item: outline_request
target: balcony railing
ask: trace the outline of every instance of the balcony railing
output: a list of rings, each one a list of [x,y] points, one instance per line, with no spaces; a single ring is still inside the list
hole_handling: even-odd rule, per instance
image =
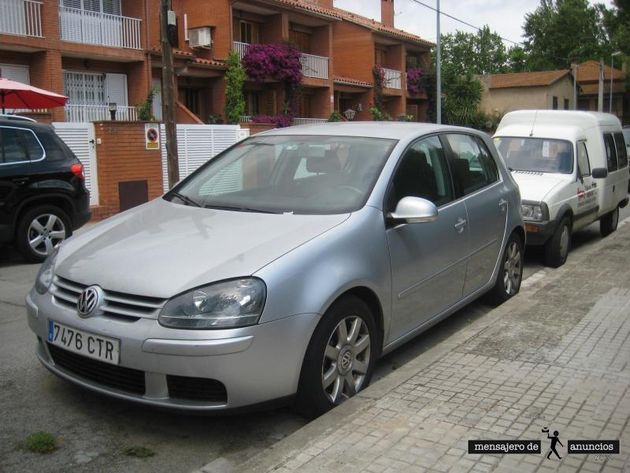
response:
[[[108,105],[76,104],[69,104],[65,106],[65,116],[67,122],[83,122],[104,121],[111,120],[111,116]],[[125,121],[133,121],[137,120],[137,111],[135,106],[124,106],[118,105],[115,116],[116,120]]]
[[[327,122],[327,119],[311,118],[310,118],[297,117],[293,119],[293,125],[299,125],[310,124],[323,123]]]
[[[42,37],[42,29],[41,12],[42,2],[27,0],[0,0],[0,33],[14,35],[38,37]]]
[[[140,34],[141,19],[101,13],[66,7],[60,7],[61,40],[67,41],[132,49],[141,49]]]
[[[384,73],[384,77],[385,87],[393,89],[402,89],[401,76],[402,76],[401,71],[383,68]]]
[[[301,53],[302,72],[305,77],[308,77],[324,79],[328,79],[329,75],[328,70],[328,57],[317,56],[311,54]]]
[[[235,41],[233,43],[233,50],[237,52],[239,56],[239,60],[240,58],[241,60],[246,53],[250,43],[246,43]]]
[[[329,59],[330,58],[303,53],[302,52],[300,60],[302,65],[302,72],[304,76],[309,77],[325,79],[328,79],[329,75],[328,69]],[[245,54],[250,44],[236,41],[233,41],[233,50],[237,52],[241,60]]]

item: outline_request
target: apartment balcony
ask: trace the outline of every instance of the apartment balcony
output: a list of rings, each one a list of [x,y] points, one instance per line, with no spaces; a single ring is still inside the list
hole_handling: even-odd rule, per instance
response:
[[[42,2],[29,0],[0,0],[0,34],[4,34],[35,37],[42,37],[42,20],[41,16]]]
[[[328,57],[318,56],[310,54],[302,53],[300,59],[302,66],[302,72],[305,77],[324,79],[329,79],[329,74],[328,69],[329,59]]]
[[[328,67],[329,61],[328,57],[319,56],[303,53],[301,55],[300,61],[302,65],[302,72],[305,77],[324,79],[329,79],[329,71]],[[241,60],[246,53],[250,44],[241,42],[233,41],[233,50],[237,52]]]
[[[141,49],[140,33],[141,23],[140,19],[66,7],[60,7],[59,11],[60,17],[61,39],[65,41],[131,49]]]
[[[83,122],[106,121],[111,120],[111,115],[107,104],[102,105],[86,104],[69,104],[65,106],[65,118],[67,122]],[[115,116],[117,121],[137,121],[137,109],[133,106],[124,106],[118,105]]]
[[[383,68],[384,73],[384,77],[385,87],[392,89],[396,89],[400,90],[402,87],[402,75],[401,71],[385,68]]]

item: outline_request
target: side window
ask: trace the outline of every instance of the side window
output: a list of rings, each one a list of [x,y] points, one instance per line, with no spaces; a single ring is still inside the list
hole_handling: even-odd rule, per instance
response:
[[[617,156],[613,135],[609,133],[605,133],[603,136],[607,161],[607,168],[609,172],[617,170]]]
[[[498,180],[498,170],[494,160],[484,145],[479,143],[474,137],[462,134],[448,134],[446,137],[454,154],[453,167],[454,180],[459,189],[464,195],[469,194],[495,182]]]
[[[620,132],[616,132],[618,133],[614,133],[614,137],[618,162],[618,167],[621,168],[626,167],[628,163],[627,149],[623,134]]]
[[[44,151],[39,142],[32,131],[27,129],[11,128],[0,128],[0,163],[15,163],[40,160],[44,157]]]
[[[393,186],[389,201],[389,207],[393,210],[398,202],[404,197],[411,196],[424,198],[432,202],[437,206],[443,205],[453,200],[453,190],[444,151],[438,137],[434,136],[414,143],[404,154],[393,179]]]
[[[590,163],[588,158],[588,154],[585,142],[578,142],[577,148],[578,166],[578,171],[581,177],[587,176],[591,174]]]

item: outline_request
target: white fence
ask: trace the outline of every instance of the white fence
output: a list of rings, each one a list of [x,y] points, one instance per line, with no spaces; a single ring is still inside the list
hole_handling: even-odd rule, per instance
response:
[[[0,0],[0,33],[25,36],[42,37],[42,33],[41,10],[42,2],[27,0]]]
[[[177,128],[178,158],[180,179],[184,178],[212,158],[235,143],[249,136],[249,130],[241,128],[237,125],[187,125],[179,124]],[[161,129],[163,179],[163,186],[165,193],[168,189],[168,176],[165,129],[162,124]]]
[[[302,65],[302,72],[304,76],[308,77],[324,79],[329,79],[328,65],[329,61],[327,57],[318,56],[310,54],[302,53],[301,56],[300,61]]]
[[[93,123],[78,123],[56,122],[52,124],[57,134],[75,154],[84,166],[84,173],[86,186],[90,192],[90,205],[98,205],[99,201],[99,193],[97,175],[97,167],[95,147],[95,133]]]
[[[83,122],[104,121],[111,120],[111,114],[108,105],[72,104],[65,105],[65,117],[67,122]],[[125,121],[137,121],[137,109],[133,106],[124,106],[118,105],[115,116],[116,120]]]
[[[293,125],[314,124],[321,123],[325,123],[329,120],[325,119],[311,118],[303,118],[297,117],[293,119]]]
[[[241,60],[246,53],[250,43],[246,43],[235,41],[233,43],[233,49],[238,53],[239,57]]]
[[[384,74],[385,87],[396,89],[402,89],[401,80],[401,71],[383,68]]]
[[[108,14],[86,10],[66,7],[59,7],[62,40],[90,44],[133,49],[141,49],[140,32],[141,19]]]

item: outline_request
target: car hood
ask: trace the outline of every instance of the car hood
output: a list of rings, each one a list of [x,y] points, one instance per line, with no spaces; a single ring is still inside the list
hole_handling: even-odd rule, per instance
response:
[[[553,190],[562,185],[571,181],[572,176],[565,174],[558,174],[544,173],[525,171],[512,171],[512,175],[519,187],[522,201],[542,202]]]
[[[167,298],[191,288],[219,280],[250,275],[284,254],[325,232],[347,219],[349,215],[314,215],[268,214],[206,209],[175,204],[160,198],[113,217],[66,241],[59,252],[55,272],[59,276],[83,284],[96,284],[108,290],[137,295]]]

